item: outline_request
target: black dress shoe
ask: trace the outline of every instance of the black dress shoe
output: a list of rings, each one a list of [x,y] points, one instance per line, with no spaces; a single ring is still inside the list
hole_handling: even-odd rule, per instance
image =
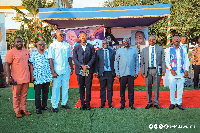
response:
[[[173,104],[171,104],[169,108],[169,110],[171,110],[175,108],[175,105]]]
[[[80,110],[85,110],[86,109],[86,105],[84,104],[85,105],[81,106]]]
[[[50,111],[53,110],[47,107],[42,107],[41,111],[42,110],[48,110]]]
[[[109,108],[113,108],[115,107],[111,104],[113,103],[109,104]]]
[[[92,107],[88,106],[87,105],[86,110],[91,110],[91,108]]]
[[[53,112],[58,113],[58,109],[57,108],[53,108]]]
[[[38,114],[42,114],[42,112],[40,108],[36,110],[37,115]]]
[[[181,106],[183,105],[178,105],[178,107],[180,110],[184,110],[185,109]]]
[[[146,104],[148,105],[144,108],[147,109],[148,109],[154,105],[152,104]]]
[[[67,104],[66,105],[62,105],[62,108],[69,109],[71,109]]]
[[[125,105],[123,104],[121,104],[120,110],[124,109],[125,107]]]
[[[156,109],[160,109],[162,108],[158,105],[154,105],[154,107],[158,108]]]
[[[198,90],[198,86],[195,86],[194,89],[197,90]]]
[[[98,107],[101,108],[102,108],[106,105],[104,104],[102,104]]]
[[[131,106],[131,109],[134,110],[135,110],[135,108],[132,104]]]

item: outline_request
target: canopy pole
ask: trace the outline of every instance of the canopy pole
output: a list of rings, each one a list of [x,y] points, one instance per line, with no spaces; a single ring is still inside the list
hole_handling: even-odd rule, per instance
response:
[[[168,21],[167,34],[167,48],[171,46],[170,41],[170,23],[171,19],[170,18],[170,14],[168,17]]]
[[[42,40],[42,23],[43,22],[39,21],[39,40]]]

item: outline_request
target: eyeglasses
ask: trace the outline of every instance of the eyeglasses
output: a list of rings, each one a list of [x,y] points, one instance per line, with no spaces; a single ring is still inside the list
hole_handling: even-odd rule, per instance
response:
[[[41,45],[45,46],[45,44],[37,44],[41,46],[43,46]]]
[[[123,42],[127,41],[129,40],[123,40]]]
[[[107,43],[102,43],[105,44],[109,44]]]

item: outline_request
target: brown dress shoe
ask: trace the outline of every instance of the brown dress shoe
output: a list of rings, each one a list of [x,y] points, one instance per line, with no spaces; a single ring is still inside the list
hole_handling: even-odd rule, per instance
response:
[[[21,110],[21,113],[27,115],[31,115],[31,113],[26,110]]]
[[[22,116],[19,110],[16,114],[15,112],[15,116],[18,118],[22,118]]]

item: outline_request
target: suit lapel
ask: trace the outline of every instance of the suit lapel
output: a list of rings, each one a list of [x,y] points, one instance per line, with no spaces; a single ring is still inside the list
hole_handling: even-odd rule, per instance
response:
[[[113,51],[109,50],[109,58],[110,62],[112,58],[112,52]]]
[[[147,60],[147,66],[149,66],[149,47],[148,45],[146,53],[148,55],[145,57],[148,57],[146,60]]]
[[[104,52],[103,47],[100,52],[100,55],[104,62]]]
[[[158,52],[158,47],[159,46],[155,45],[155,49],[156,59],[156,66],[158,62],[158,54],[157,56]]]
[[[84,55],[84,51],[83,50],[81,42],[79,45],[79,52],[82,54],[80,55]]]

